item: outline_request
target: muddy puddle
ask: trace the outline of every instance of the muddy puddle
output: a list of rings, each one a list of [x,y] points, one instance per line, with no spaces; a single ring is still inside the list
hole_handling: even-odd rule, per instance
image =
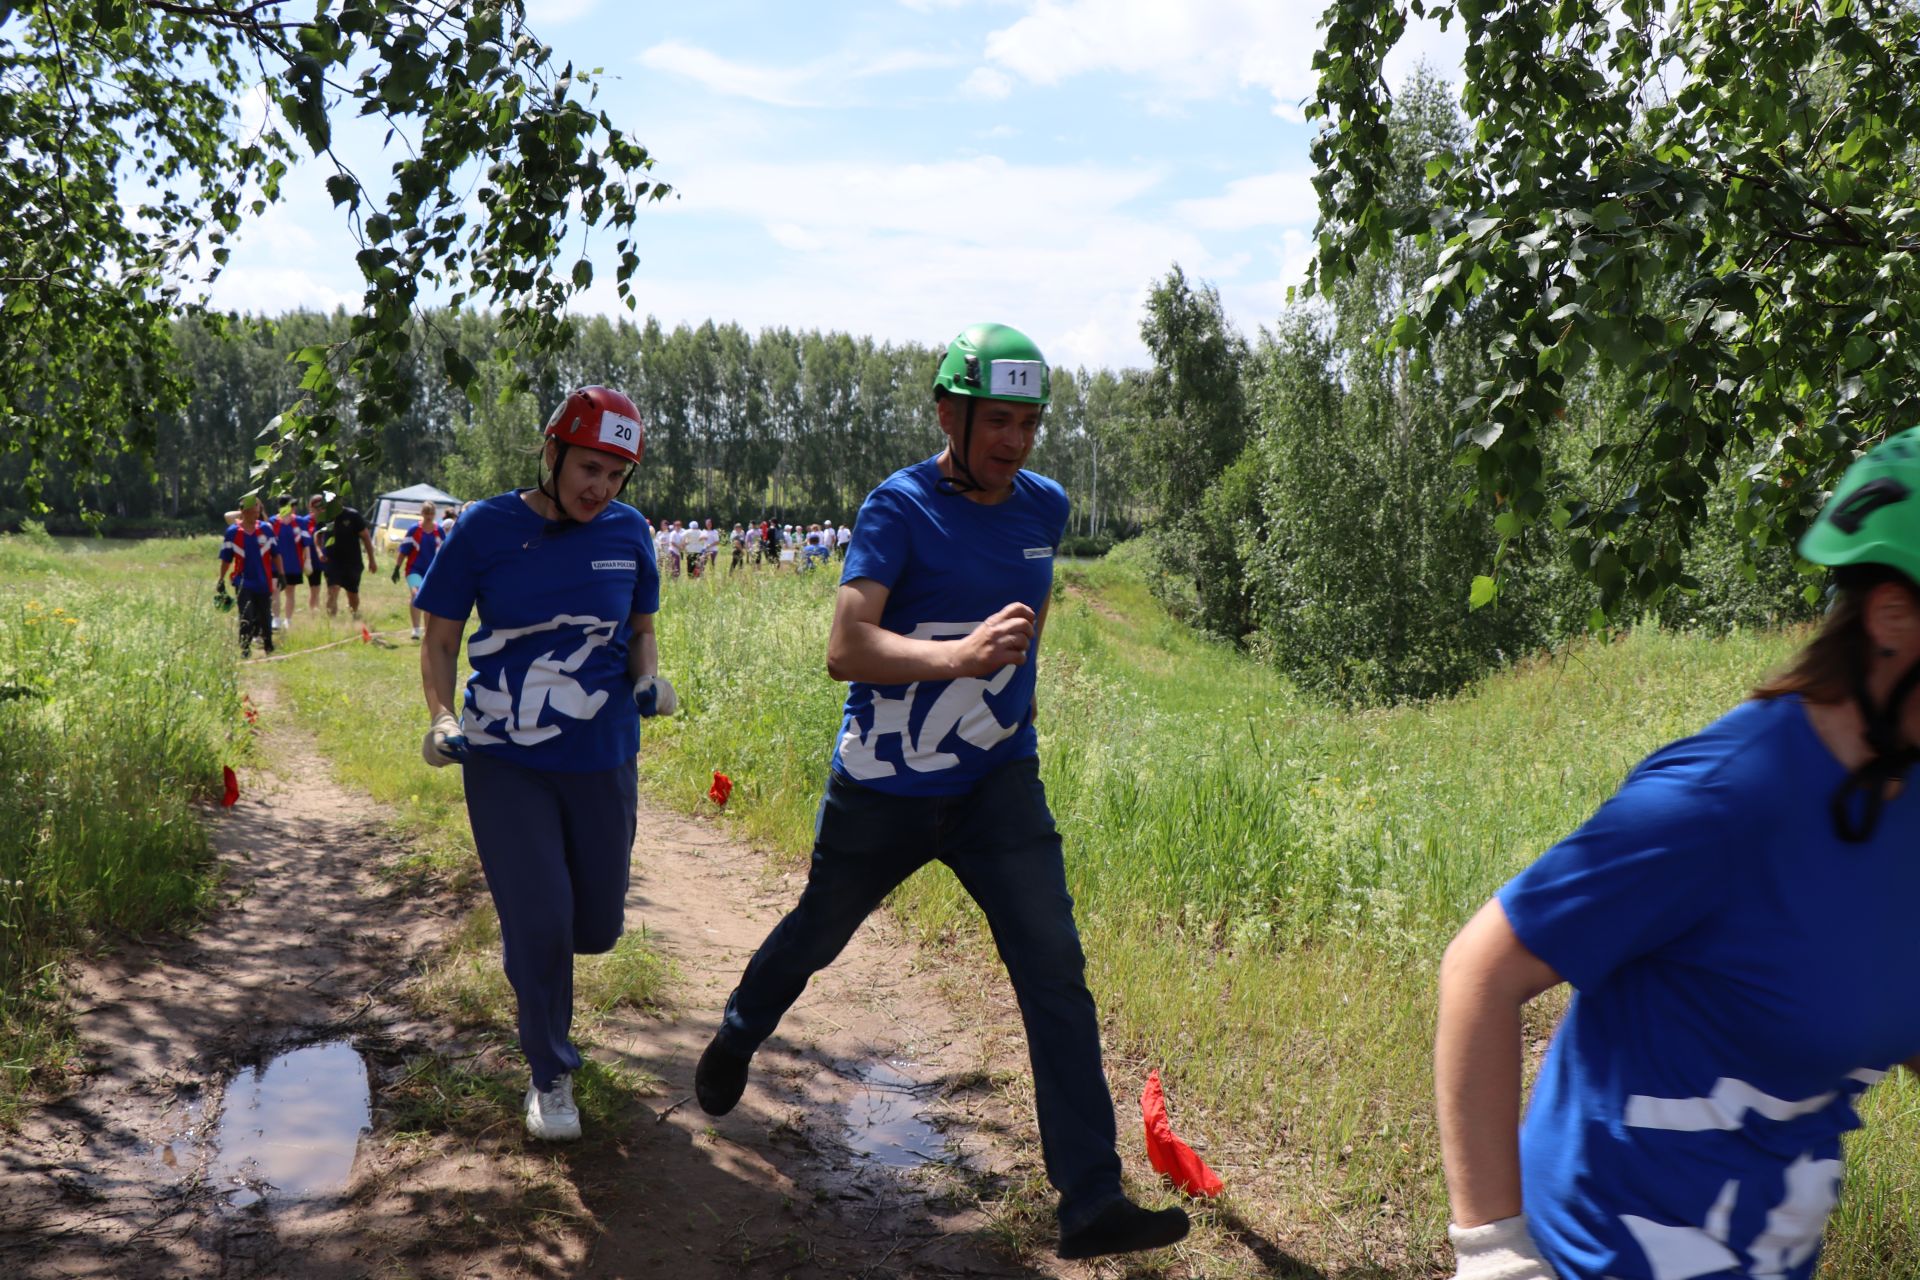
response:
[[[844,1072],[855,1084],[843,1122],[846,1144],[857,1156],[884,1167],[904,1169],[954,1159],[946,1139],[928,1118],[929,1103],[935,1086],[919,1082],[890,1062],[851,1063]]]
[[[366,1062],[348,1041],[337,1041],[297,1048],[235,1075],[228,1083],[208,1170],[208,1183],[226,1195],[228,1204],[242,1208],[264,1199],[270,1204],[325,1199],[346,1191],[360,1137],[370,1129],[370,1089]],[[180,1144],[196,1140],[185,1136],[163,1149],[162,1157],[180,1158]]]

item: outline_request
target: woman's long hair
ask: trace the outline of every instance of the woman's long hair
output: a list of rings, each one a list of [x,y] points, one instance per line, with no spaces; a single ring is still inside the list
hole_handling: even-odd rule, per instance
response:
[[[1806,702],[1837,705],[1853,697],[1868,662],[1870,643],[1864,624],[1865,603],[1873,588],[1886,581],[1913,585],[1898,570],[1879,565],[1841,566],[1834,571],[1835,600],[1813,639],[1783,668],[1770,675],[1751,691],[1752,698],[1765,700],[1798,693]]]

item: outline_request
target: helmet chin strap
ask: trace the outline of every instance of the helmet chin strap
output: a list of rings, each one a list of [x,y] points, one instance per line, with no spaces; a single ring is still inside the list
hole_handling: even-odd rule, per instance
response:
[[[936,483],[936,491],[950,495],[960,495],[984,490],[968,464],[976,400],[970,396],[965,398],[966,403],[961,446],[958,455],[949,447],[948,453],[954,467],[964,478],[943,475]]]
[[[1901,732],[1902,709],[1920,682],[1920,661],[1910,666],[1891,690],[1884,704],[1876,706],[1867,687],[1866,664],[1862,661],[1856,671],[1854,697],[1864,719],[1866,741],[1873,754],[1841,783],[1830,799],[1830,813],[1836,834],[1849,843],[1862,843],[1871,838],[1879,823],[1885,804],[1885,784],[1901,780],[1920,759],[1920,749],[1902,742]],[[1856,816],[1855,795],[1859,797],[1859,811]]]
[[[563,532],[577,524],[566,509],[558,494],[557,479],[571,446],[565,441],[555,439],[556,451],[554,463],[549,473],[542,478],[538,487],[540,492],[547,497],[557,515],[548,521],[546,532],[551,535]]]

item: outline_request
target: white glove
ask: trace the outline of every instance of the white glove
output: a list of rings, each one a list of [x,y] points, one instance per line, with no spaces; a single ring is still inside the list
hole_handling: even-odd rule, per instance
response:
[[[443,712],[436,716],[422,743],[422,756],[428,766],[439,767],[462,762],[467,755],[468,745],[457,719],[449,712]]]
[[[1470,1228],[1449,1225],[1449,1235],[1455,1249],[1457,1269],[1454,1280],[1558,1280],[1555,1272],[1539,1254],[1531,1238],[1525,1213],[1523,1213]]]
[[[658,675],[646,675],[636,679],[634,687],[634,701],[642,718],[658,715],[673,715],[677,708],[677,698],[673,687],[667,679]]]

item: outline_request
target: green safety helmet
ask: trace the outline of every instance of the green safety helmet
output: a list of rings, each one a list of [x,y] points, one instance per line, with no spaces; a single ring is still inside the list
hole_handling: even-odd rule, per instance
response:
[[[951,341],[934,380],[935,397],[949,393],[969,397],[998,399],[1046,405],[1050,398],[1050,369],[1038,346],[1022,332],[1005,325],[987,323],[969,326]]]
[[[1920,586],[1920,426],[1887,438],[1854,462],[1846,471],[1829,501],[1798,543],[1799,554],[1809,561],[1828,566],[1879,565],[1896,569]]]

